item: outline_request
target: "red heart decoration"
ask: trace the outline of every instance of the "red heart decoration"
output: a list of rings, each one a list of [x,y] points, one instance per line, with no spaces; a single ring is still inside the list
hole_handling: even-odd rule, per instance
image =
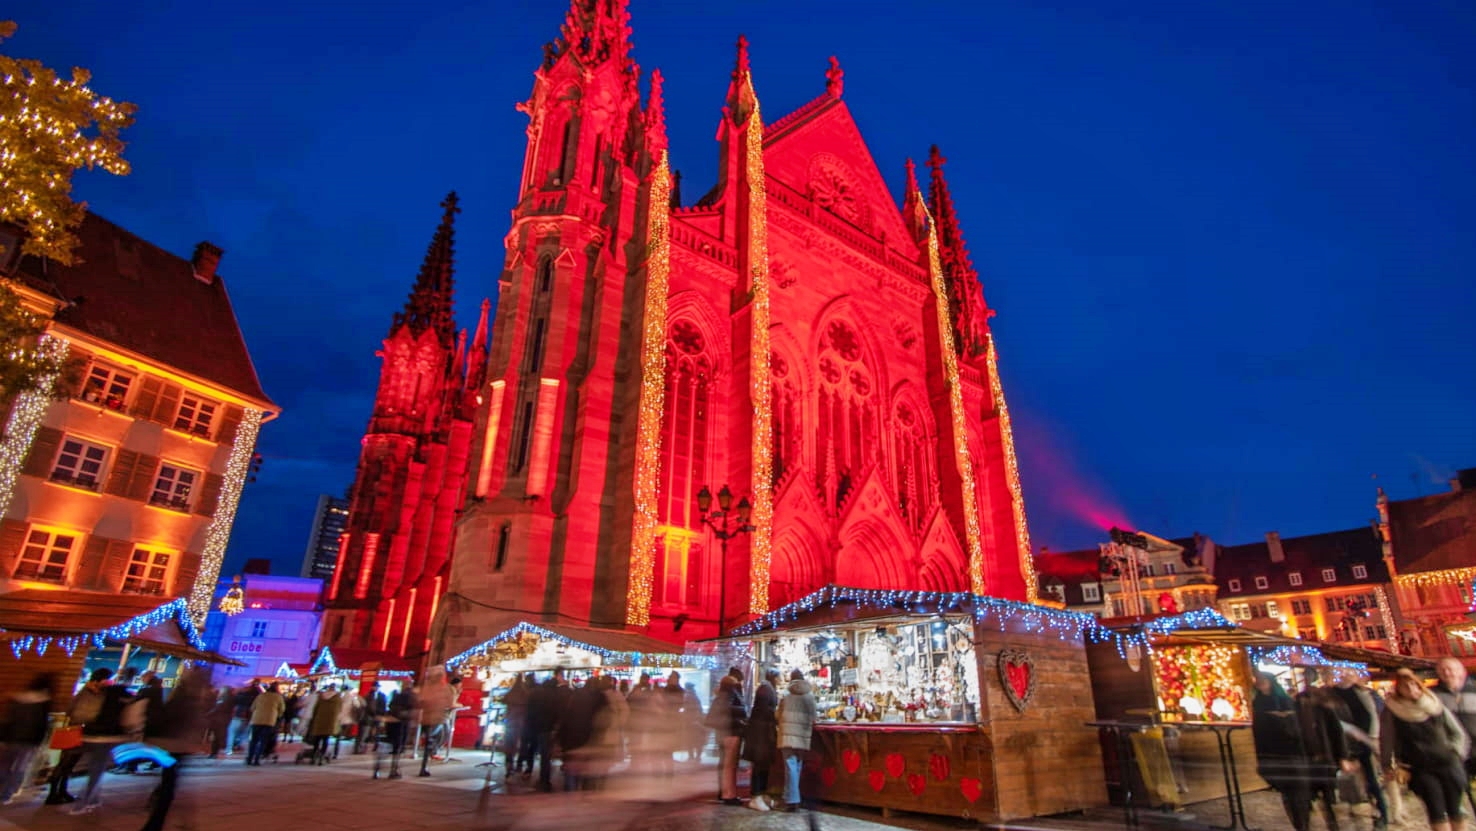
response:
[[[1023,701],[1026,697],[1030,687],[1031,666],[1015,663],[1009,663],[1007,667],[1008,680],[1016,698]]]
[[[853,749],[847,749],[842,752],[842,758],[843,764],[847,772],[851,774],[856,773],[860,766],[861,758],[859,752]]]
[[[960,780],[960,787],[963,794],[967,800],[971,803],[977,802],[982,794],[982,784],[979,779],[965,777]]]
[[[1034,660],[1027,651],[1016,649],[1001,650],[997,657],[997,667],[1004,693],[1017,710],[1023,712],[1032,698],[1036,687],[1036,677],[1034,673]]]
[[[907,782],[909,789],[914,796],[921,796],[926,786],[926,777],[921,774],[908,774],[907,778]]]
[[[949,757],[936,753],[931,753],[929,760],[929,769],[934,779],[941,782],[945,781],[949,778],[951,765]]]
[[[888,753],[884,761],[886,772],[893,778],[900,778],[905,770],[905,758],[899,753]]]
[[[827,788],[833,786],[837,778],[837,770],[833,767],[826,767],[821,770],[821,779],[823,783]]]
[[[886,775],[884,771],[876,770],[871,770],[868,775],[868,780],[871,787],[874,791],[880,792],[883,788],[885,784]]]

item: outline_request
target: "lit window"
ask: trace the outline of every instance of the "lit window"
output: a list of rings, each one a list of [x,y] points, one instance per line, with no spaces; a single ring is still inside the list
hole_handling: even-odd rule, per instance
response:
[[[1326,568],[1321,571],[1323,581],[1329,583],[1336,581],[1336,574],[1334,569],[1330,568]]]
[[[1237,592],[1241,591],[1241,581],[1237,579],[1232,579],[1228,581],[1228,587],[1231,592]]]
[[[123,410],[133,379],[133,375],[103,364],[95,364],[90,368],[84,384],[82,396],[86,401],[102,405],[114,410]]]
[[[1268,579],[1263,576],[1258,576],[1254,578],[1254,582],[1256,589],[1261,590],[1267,589],[1269,585]]]
[[[267,632],[268,625],[268,621],[253,621],[251,635],[253,637],[265,637]]]
[[[1100,602],[1100,587],[1098,583],[1083,583],[1081,587],[1084,602]]]
[[[57,583],[65,583],[70,555],[75,545],[76,535],[46,531],[42,529],[34,529],[29,532],[14,575],[16,579],[40,580]]]
[[[1252,616],[1249,604],[1243,603],[1237,603],[1231,605],[1232,618],[1238,620],[1249,621]]]
[[[170,553],[142,548],[135,548],[127,569],[122,589],[124,592],[149,595],[160,595],[164,593],[165,585],[172,557]]]
[[[99,488],[103,468],[108,456],[108,448],[71,437],[66,437],[63,441],[56,461],[50,476],[53,481],[94,490]]]
[[[1292,602],[1292,610],[1294,614],[1301,615],[1307,615],[1311,614],[1311,608],[1310,601],[1306,599],[1294,599]]]
[[[1367,579],[1368,575],[1366,566],[1360,564],[1352,566],[1352,574],[1355,579]]]
[[[1276,601],[1268,601],[1266,605],[1267,613],[1267,617],[1276,618],[1280,617],[1280,612],[1278,604]]]
[[[1165,575],[1172,575],[1176,574],[1176,567],[1174,563],[1165,563],[1163,567]]]
[[[187,512],[191,506],[189,501],[198,477],[198,472],[163,462],[159,469],[149,504]]]
[[[216,410],[216,404],[196,396],[186,394],[182,397],[179,410],[173,425],[174,429],[201,436],[208,435]]]

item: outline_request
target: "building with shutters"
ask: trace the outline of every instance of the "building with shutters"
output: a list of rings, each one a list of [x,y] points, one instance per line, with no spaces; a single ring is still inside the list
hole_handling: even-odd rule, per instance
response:
[[[4,282],[49,321],[43,347],[65,351],[77,370],[45,390],[23,394],[6,404],[0,470],[0,590],[31,586],[58,586],[91,591],[189,598],[195,622],[204,624],[261,424],[279,410],[261,387],[218,268],[223,252],[208,242],[200,243],[189,260],[172,254],[89,212],[78,229],[80,261],[71,267],[29,256],[2,265]]]

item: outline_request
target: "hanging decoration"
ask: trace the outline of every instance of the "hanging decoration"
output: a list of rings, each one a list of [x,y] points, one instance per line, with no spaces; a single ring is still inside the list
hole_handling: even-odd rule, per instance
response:
[[[683,655],[671,653],[651,653],[610,650],[573,639],[528,622],[521,622],[482,643],[468,649],[446,661],[447,669],[454,669],[469,661],[495,655],[500,643],[507,641],[519,641],[527,635],[535,636],[539,641],[551,641],[598,655],[606,666],[684,667],[708,669],[717,669],[721,664],[715,656],[705,655]]]
[[[173,622],[177,624],[188,644],[197,650],[206,651],[206,645],[194,623],[187,603],[183,598],[174,600],[155,609],[98,632],[64,635],[18,634],[0,630],[0,636],[15,634],[8,641],[12,654],[18,658],[29,650],[41,657],[53,645],[59,646],[69,657],[81,648],[98,649],[105,647],[109,642],[121,643],[151,628]]]
[[[749,613],[757,616],[769,610],[769,596],[773,501],[773,425],[770,366],[770,311],[765,170],[763,156],[763,124],[758,100],[750,72],[745,65],[741,83],[753,100],[745,131],[746,174],[748,189],[748,250],[752,295],[750,310],[751,341],[749,353],[752,403],[754,411],[752,441],[752,496],[750,550],[751,567]]]
[[[4,514],[12,497],[16,482],[46,410],[52,402],[52,393],[59,373],[47,373],[38,377],[36,387],[17,396],[11,410],[0,445],[0,515]],[[63,365],[70,348],[69,341],[44,332],[40,337],[35,352],[37,359],[58,366]]]
[[[212,520],[206,532],[206,540],[199,569],[189,597],[189,609],[197,625],[203,625],[214,595],[243,487],[249,473],[263,412],[254,408],[246,408],[235,436]]]
[[[1023,712],[1031,702],[1037,686],[1037,676],[1033,658],[1027,651],[1019,649],[1004,649],[997,655],[997,668],[1002,688],[1006,696],[1017,711]]]
[[[1154,670],[1158,694],[1166,712],[1197,718],[1209,712],[1221,718],[1249,719],[1245,681],[1237,669],[1240,665],[1239,648],[1226,645],[1191,645],[1170,647],[1158,650],[1154,656]]]
[[[627,595],[626,623],[637,626],[648,625],[654,586],[654,566],[658,510],[657,503],[665,382],[666,309],[670,263],[669,235],[671,182],[667,151],[661,150],[652,175],[648,199],[649,225],[647,272],[643,326],[641,383],[637,427],[638,437],[634,481],[634,516]]]
[[[1368,668],[1365,663],[1327,659],[1320,649],[1310,646],[1296,646],[1280,645],[1273,648],[1250,647],[1248,651],[1253,663],[1290,667],[1297,666],[1315,666],[1355,670],[1367,674]]]
[[[916,196],[920,209],[927,219],[928,233],[927,237],[929,269],[934,296],[940,344],[948,390],[954,441],[954,458],[961,485],[970,585],[971,591],[978,596],[986,593],[987,587],[984,575],[984,562],[973,458],[969,448],[968,421],[963,399],[952,324],[949,315],[947,289],[942,269],[936,224],[919,192]],[[1036,588],[1034,580],[1027,580],[1028,597],[1034,601]],[[1029,553],[1027,548],[1024,556],[1028,559]]]
[[[218,606],[219,610],[228,617],[240,614],[244,609],[244,591],[241,585],[241,575],[236,575],[233,579],[232,585],[225,593]]]

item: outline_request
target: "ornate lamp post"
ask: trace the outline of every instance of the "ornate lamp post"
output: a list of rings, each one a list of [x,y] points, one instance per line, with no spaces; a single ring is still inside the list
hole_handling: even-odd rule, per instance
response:
[[[756,528],[749,522],[752,507],[749,498],[745,496],[739,500],[734,511],[733,494],[728,485],[724,484],[716,495],[718,510],[711,510],[714,496],[709,487],[705,484],[697,494],[697,501],[702,520],[721,542],[720,594],[717,627],[719,638],[725,633],[728,553],[728,541],[741,534],[752,532]]]

